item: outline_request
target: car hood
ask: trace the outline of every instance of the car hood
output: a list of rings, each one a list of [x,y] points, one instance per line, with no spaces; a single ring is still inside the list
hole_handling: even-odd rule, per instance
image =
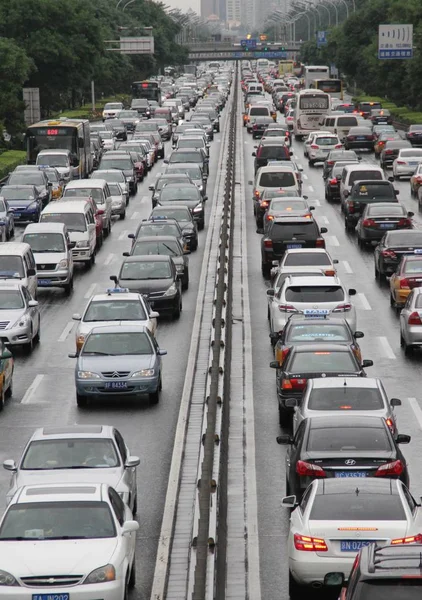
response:
[[[0,310],[0,322],[9,321],[9,325],[13,327],[17,320],[25,313],[25,309],[21,308],[22,309],[11,310],[13,309]],[[7,282],[15,281],[17,280],[11,277],[7,279],[0,277],[0,283]]]
[[[191,210],[201,203],[201,199],[190,200],[184,199],[180,199],[174,200],[164,201],[160,198],[157,203],[161,206],[165,206],[170,207],[174,204],[182,205],[186,206]]]
[[[16,477],[15,484],[17,488],[26,485],[39,485],[59,483],[66,481],[66,483],[93,483],[91,484],[104,483],[109,484],[111,487],[116,488],[121,479],[122,468],[90,468],[38,470],[27,470],[19,471]]]
[[[31,200],[27,199],[23,199],[19,200],[15,200],[9,201],[9,208],[14,212],[18,212],[20,208],[25,208],[37,201],[34,199]]]
[[[35,260],[37,265],[58,263],[61,260],[67,258],[67,254],[64,250],[63,252],[53,252],[39,253],[33,252]]]
[[[144,369],[152,368],[154,365],[155,359],[154,355],[136,355],[114,356],[84,356],[83,354],[79,356],[76,369],[82,371],[91,371],[95,373],[123,370],[132,372]]]
[[[15,541],[3,542],[4,546],[0,546],[4,551],[2,559],[2,569],[13,573],[20,578],[42,575],[52,576],[57,575],[86,575],[96,568],[110,563],[118,543],[116,538],[103,538],[99,539],[57,540]]]
[[[68,175],[70,171],[71,167],[69,166],[64,167],[62,166],[59,166],[55,167],[59,174],[66,174]]]
[[[89,238],[89,234],[87,230],[82,232],[78,231],[69,231],[69,237],[71,241],[72,242],[76,242],[84,240],[86,240]]]
[[[145,294],[148,294],[152,292],[165,291],[174,283],[172,279],[166,279],[135,280],[119,280],[119,284],[123,287],[127,288],[132,292],[137,292]]]

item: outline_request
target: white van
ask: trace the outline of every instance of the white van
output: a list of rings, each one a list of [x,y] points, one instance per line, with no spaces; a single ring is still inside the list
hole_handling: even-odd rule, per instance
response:
[[[290,191],[299,196],[301,193],[301,185],[296,172],[292,170],[292,164],[290,161],[281,161],[276,164],[264,166],[259,168],[255,177],[254,194],[254,201],[261,196],[264,189],[271,188],[276,188]],[[281,164],[282,162],[286,162],[288,164]]]
[[[62,223],[35,223],[27,225],[22,238],[23,242],[29,244],[33,252],[36,264],[38,282],[38,287],[60,287],[64,289],[66,294],[70,294],[73,288],[73,276],[74,266],[72,254],[72,244],[66,226]]]
[[[79,164],[76,166],[74,158],[69,150],[63,149],[44,149],[46,150],[41,150],[37,156],[36,165],[41,166],[47,166],[56,168],[64,182],[66,183],[75,178],[75,179],[79,178]]]
[[[246,94],[251,94],[249,93],[256,94],[264,94],[264,89],[262,84],[258,82],[248,83]]]
[[[346,114],[342,113],[341,115],[334,115],[326,116],[323,121],[322,130],[329,131],[334,134],[338,135],[339,139],[342,140],[347,136],[351,127],[360,126],[360,121],[355,115],[351,114]]]
[[[96,233],[95,220],[92,205],[89,201],[83,202],[79,201],[64,201],[60,200],[48,205],[42,212],[40,218],[40,223],[64,223],[68,231],[72,247],[72,255],[74,261],[83,262],[89,267],[95,263],[96,249]]]
[[[83,179],[71,182],[65,187],[61,201],[62,200],[69,201],[71,198],[92,197],[95,201],[98,208],[98,214],[102,214],[103,224],[103,231],[106,238],[111,232],[112,220],[112,197],[106,180],[100,179]]]
[[[342,173],[340,184],[340,197],[342,206],[346,200],[344,193],[346,191],[350,193],[352,185],[355,181],[364,180],[387,180],[384,171],[381,167],[367,163],[353,163],[345,166]]]
[[[19,282],[28,289],[34,300],[37,296],[37,285],[36,262],[30,245],[26,243],[9,242],[0,244],[0,282]]]

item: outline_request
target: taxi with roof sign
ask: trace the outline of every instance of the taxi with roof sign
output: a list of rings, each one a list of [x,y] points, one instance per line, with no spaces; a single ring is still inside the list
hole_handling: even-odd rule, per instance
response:
[[[78,321],[78,326],[76,330],[76,351],[80,351],[88,334],[96,327],[110,325],[114,326],[119,324],[126,325],[143,325],[154,335],[156,334],[157,324],[159,313],[152,310],[147,300],[142,294],[134,293],[130,293],[128,289],[119,287],[116,283],[115,288],[108,288],[105,293],[93,295],[89,300],[82,315],[77,313],[73,315],[73,320]]]
[[[396,270],[390,277],[390,305],[399,309],[403,307],[409,295],[414,288],[422,287],[422,255],[404,255],[401,260]]]
[[[270,221],[274,220],[276,218],[297,216],[298,217],[312,218],[312,211],[315,210],[315,206],[310,206],[306,198],[302,197],[290,197],[276,197],[271,200],[263,216],[263,223],[264,233]],[[257,212],[256,218],[258,223],[258,210]],[[262,207],[263,202],[261,202]]]

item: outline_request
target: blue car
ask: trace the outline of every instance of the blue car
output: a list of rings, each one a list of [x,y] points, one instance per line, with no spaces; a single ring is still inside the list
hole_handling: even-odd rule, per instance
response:
[[[10,210],[13,214],[14,223],[25,222],[38,222],[43,208],[42,202],[38,192],[36,186],[32,185],[4,185],[0,191],[0,197],[7,201]]]
[[[85,407],[90,399],[100,399],[104,398],[120,400],[125,397],[138,398],[148,395],[151,404],[158,404],[162,383],[162,356],[167,354],[166,350],[160,349],[154,336],[145,326],[137,325],[116,325],[93,328],[85,340],[80,353],[68,354],[72,358],[78,358],[75,372],[76,398],[78,407]]]

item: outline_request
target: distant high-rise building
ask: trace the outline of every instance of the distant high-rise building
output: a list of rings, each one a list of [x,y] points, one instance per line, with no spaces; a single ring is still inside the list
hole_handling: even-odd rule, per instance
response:
[[[242,0],[226,0],[226,19],[229,23],[233,23],[240,24],[242,15],[241,12],[241,4]]]
[[[205,19],[212,15],[220,16],[220,0],[201,0],[201,17]]]

